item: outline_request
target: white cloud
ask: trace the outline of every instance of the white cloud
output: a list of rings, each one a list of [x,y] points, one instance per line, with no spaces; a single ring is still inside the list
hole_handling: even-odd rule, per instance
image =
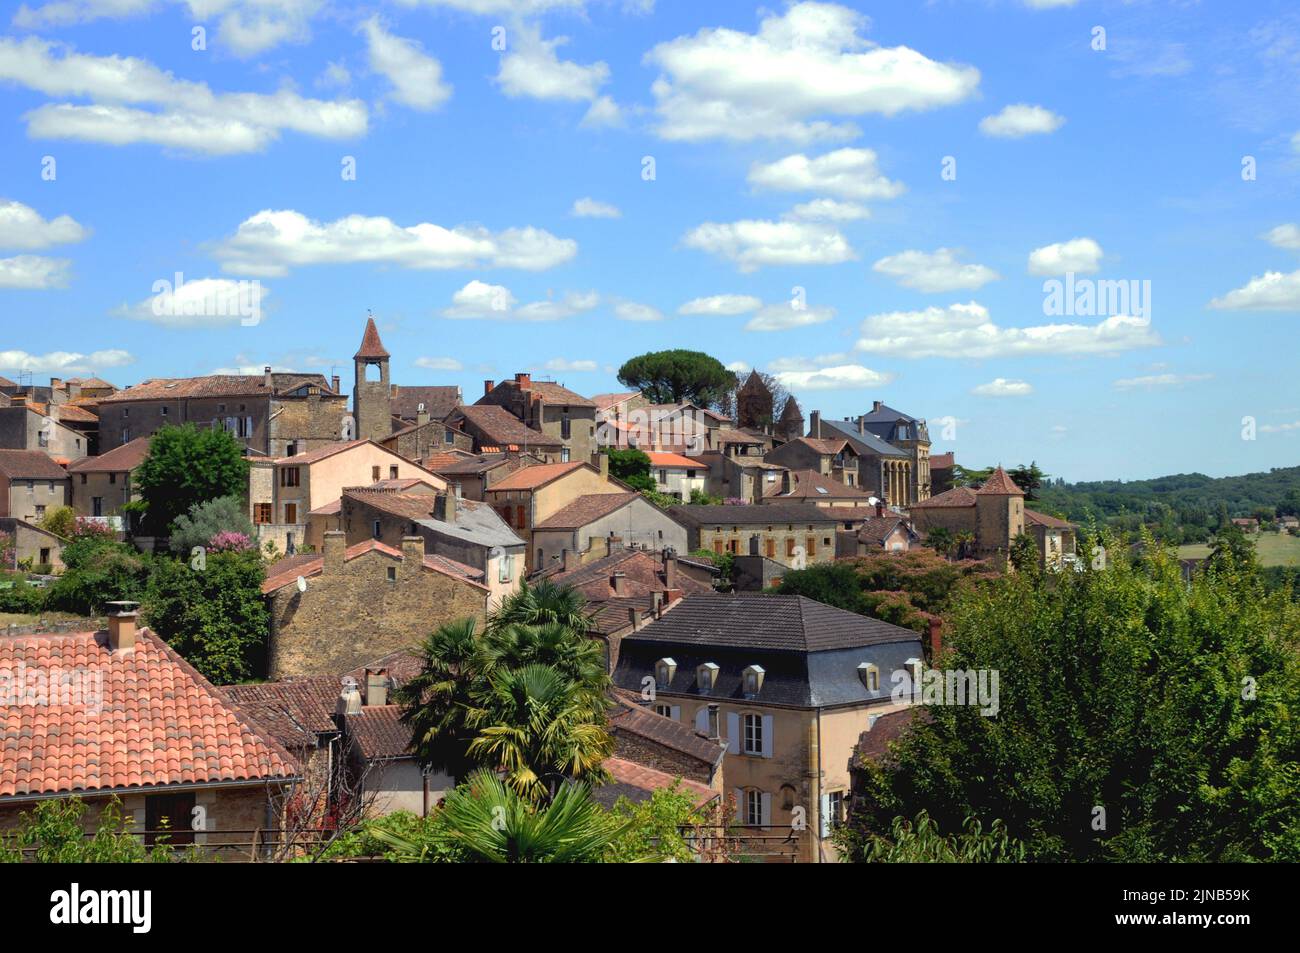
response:
[[[146,142],[189,152],[218,155],[259,151],[277,139],[283,130],[326,139],[339,139],[365,135],[368,122],[366,106],[359,100],[325,100],[305,98],[286,86],[273,93],[215,93],[204,83],[180,80],[146,60],[131,57],[83,55],[66,46],[30,36],[21,41],[0,36],[0,80],[9,80],[54,98],[89,98],[90,104],[47,103],[25,114],[29,136],[37,138],[72,139],[115,145]]]
[[[621,107],[609,96],[600,96],[593,101],[580,123],[581,127],[590,128],[613,127],[623,125],[624,119]]]
[[[0,258],[0,288],[32,290],[45,290],[66,287],[70,281],[71,260],[29,255],[20,255],[15,257]]]
[[[704,223],[686,234],[682,241],[689,247],[723,257],[735,263],[742,272],[752,272],[766,265],[796,265],[835,264],[854,259],[855,255],[844,236],[834,227],[819,224],[788,221],[743,220],[731,223]]]
[[[1026,381],[1009,379],[999,377],[990,382],[972,388],[971,393],[976,396],[993,397],[1012,397],[1027,396],[1033,393],[1033,386]]]
[[[1277,247],[1289,250],[1300,250],[1300,225],[1289,223],[1274,227],[1264,236],[1267,241]]]
[[[796,308],[789,302],[767,305],[745,324],[744,330],[765,332],[786,330],[825,323],[831,320],[835,313],[835,309],[830,307],[808,307]]]
[[[446,101],[452,95],[452,87],[443,82],[441,64],[437,59],[427,55],[418,42],[385,32],[377,16],[373,16],[360,26],[366,37],[370,68],[385,76],[393,85],[392,99],[414,109],[425,111],[434,109]]]
[[[1035,249],[1030,254],[1028,260],[1028,272],[1033,275],[1046,276],[1062,275],[1070,272],[1079,273],[1092,273],[1098,270],[1103,251],[1100,245],[1092,238],[1077,238],[1064,242],[1056,243]]]
[[[285,275],[292,267],[328,264],[377,263],[416,269],[443,269],[490,267],[544,270],[574,258],[578,244],[535,227],[514,227],[495,233],[479,225],[460,225],[450,229],[426,222],[404,227],[383,216],[350,215],[330,222],[315,221],[294,210],[263,210],[240,223],[234,235],[218,243],[213,252],[225,271],[260,276]]]
[[[726,369],[738,374],[747,373],[753,369],[749,362],[741,361],[734,361],[725,365]]]
[[[1300,421],[1279,424],[1269,424],[1261,425],[1258,430],[1264,433],[1285,433],[1300,430]]]
[[[816,370],[832,366],[852,363],[851,355],[840,353],[835,353],[816,356],[812,358],[802,357],[783,357],[775,359],[768,363],[767,369],[773,373],[793,371],[807,371]]]
[[[603,61],[585,65],[559,59],[555,50],[569,41],[567,37],[544,40],[535,27],[519,26],[510,31],[508,50],[501,60],[496,81],[506,95],[512,97],[525,97],[546,100],[591,101],[597,99],[599,88],[609,80],[610,68]]]
[[[120,367],[133,363],[135,359],[129,352],[118,348],[93,352],[89,354],[59,351],[38,355],[19,350],[0,351],[0,369],[19,371],[29,371],[34,374],[89,374],[101,369]]]
[[[649,305],[628,301],[620,301],[614,307],[615,316],[621,320],[635,322],[650,322],[662,320],[664,316],[659,310]]]
[[[801,221],[849,221],[865,219],[871,216],[867,207],[854,203],[825,198],[819,198],[795,206],[783,217]]]
[[[571,214],[577,217],[588,218],[608,218],[612,219],[621,217],[621,211],[614,205],[598,201],[589,197],[584,197],[575,201],[571,209]]]
[[[408,6],[444,7],[475,15],[501,15],[506,14],[533,15],[559,9],[581,10],[588,0],[400,0]]]
[[[794,3],[782,13],[766,13],[755,35],[724,27],[709,28],[656,45],[644,58],[663,73],[652,85],[662,138],[677,140],[730,139],[743,141],[766,138],[803,142],[850,138],[858,133],[852,124],[839,124],[820,117],[891,116],[910,110],[925,110],[961,102],[976,93],[980,71],[968,66],[941,63],[905,46],[883,47],[859,35],[870,23],[864,15],[834,3]]]
[[[118,316],[174,328],[207,328],[239,325],[247,318],[260,320],[270,290],[260,284],[220,278],[201,278],[182,282],[177,288],[166,280],[155,284],[156,293],[132,306],[123,305],[111,312]]]
[[[1214,298],[1209,305],[1213,309],[1227,310],[1300,311],[1300,271],[1285,273],[1269,271],[1262,276],[1254,277],[1244,286],[1230,291],[1223,296]]]
[[[858,200],[891,199],[904,192],[903,184],[886,179],[878,169],[876,153],[869,149],[843,148],[812,158],[799,152],[768,164],[754,163],[749,170],[747,181],[756,188],[786,191],[817,192]]]
[[[1030,135],[1052,133],[1061,127],[1066,119],[1041,106],[1020,103],[1007,106],[997,114],[984,117],[979,124],[979,129],[986,136],[1005,138],[1020,138]]]
[[[47,221],[32,208],[17,201],[0,199],[0,248],[24,250],[44,249],[53,245],[81,242],[90,235],[90,231],[66,214]]]
[[[808,371],[788,371],[775,374],[778,381],[789,390],[806,391],[875,388],[890,383],[894,378],[893,374],[878,372],[857,364],[844,364]]]
[[[1025,5],[1033,9],[1051,9],[1069,7],[1074,6],[1079,0],[1024,0]]]
[[[546,362],[537,369],[559,373],[568,372],[594,372],[599,368],[595,360],[572,360],[561,358],[556,358]]]
[[[1006,356],[1108,354],[1161,344],[1160,337],[1151,328],[1148,320],[1125,316],[1111,316],[1094,325],[1074,324],[1055,324],[1016,328],[1001,327],[992,321],[986,308],[974,302],[943,307],[933,306],[922,311],[882,313],[868,317],[862,324],[862,336],[855,346],[858,351],[911,358],[942,357],[975,359]]]
[[[908,250],[882,258],[874,263],[873,270],[892,278],[902,286],[929,293],[976,289],[1001,277],[992,269],[980,264],[964,264],[957,260],[957,249],[940,248],[931,253],[915,250]]]
[[[509,321],[538,322],[556,321],[590,311],[600,303],[600,297],[594,292],[569,292],[557,299],[548,299],[519,305],[515,296],[506,287],[473,280],[454,293],[451,306],[442,312],[445,317],[453,319],[489,319]]]
[[[436,371],[458,372],[463,370],[464,366],[459,360],[449,357],[419,357],[414,362],[415,366]]]
[[[733,316],[757,310],[762,304],[760,299],[751,295],[729,294],[716,295],[691,299],[678,308],[678,315],[700,315]]]
[[[1213,378],[1213,374],[1185,374],[1164,373],[1154,375],[1142,376],[1117,380],[1112,383],[1115,389],[1124,391],[1140,389],[1147,390],[1153,390],[1163,388],[1178,387],[1186,384],[1209,380]]]

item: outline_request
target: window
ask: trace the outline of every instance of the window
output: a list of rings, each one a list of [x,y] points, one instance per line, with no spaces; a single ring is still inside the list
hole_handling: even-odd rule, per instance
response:
[[[92,500],[92,515],[95,517],[99,517],[103,516],[103,497],[94,497]]]
[[[811,558],[815,556],[817,551],[817,541],[815,537],[810,536],[806,538],[806,555]]]
[[[186,792],[145,796],[145,846],[154,846],[157,835],[166,833],[166,841],[169,845],[194,843],[194,830],[193,826],[196,801],[195,792]]]
[[[123,428],[121,434],[121,442],[124,444],[130,442],[130,428]]]
[[[49,447],[49,433],[43,429],[38,432],[38,447]]]
[[[123,408],[122,414],[123,418],[129,417],[129,408]]]
[[[87,485],[87,476],[84,472],[80,476],[80,481],[81,485]]]
[[[35,508],[36,512],[36,516],[38,520],[43,518],[45,514],[46,510],[46,506],[37,504]]]
[[[775,558],[776,554],[776,545],[775,540],[769,537],[765,541],[765,554],[767,558]]]
[[[566,440],[571,438],[571,419],[567,414],[562,417],[561,424],[561,438]]]
[[[511,554],[505,554],[498,558],[498,578],[500,583],[508,583],[513,579],[514,573],[514,556]]]
[[[296,442],[289,442],[286,447],[286,455],[291,457],[296,455],[297,451]]]
[[[109,473],[109,480],[110,484],[116,484],[116,473]]]
[[[300,467],[282,467],[280,470],[280,487],[296,487],[300,486]]]
[[[879,689],[879,672],[877,666],[867,662],[859,663],[857,670],[860,680],[868,691],[876,693]]]
[[[718,554],[724,553],[725,549],[725,545],[723,540],[715,537],[712,544],[713,551]]]
[[[397,480],[398,478],[399,469],[397,465],[391,465],[389,468],[389,480]]]
[[[735,539],[732,539],[727,542],[727,551],[732,554],[739,554],[739,540]]]
[[[389,566],[387,569],[387,580],[390,582],[396,582],[397,578],[397,569],[393,566]]]
[[[844,813],[845,795],[843,791],[836,791],[827,793],[827,822],[831,828],[840,826],[844,820]]]
[[[372,482],[380,482],[381,467],[376,465],[377,466],[372,466]]]
[[[382,534],[382,525],[380,520],[374,520],[372,524],[372,537],[377,540],[381,538]]]
[[[761,690],[766,672],[760,665],[750,665],[743,670],[743,692],[748,697],[755,697]]]
[[[162,406],[160,409],[161,415],[164,417],[168,416],[169,408],[166,406]]]
[[[744,810],[745,824],[755,826],[761,826],[763,822],[762,811],[762,792],[756,789],[745,790],[745,801]]]
[[[667,484],[667,471],[664,469],[659,469],[659,484]]]
[[[663,704],[656,704],[654,709],[657,714],[666,717],[671,718],[673,717],[671,705]]]
[[[765,750],[764,743],[764,718],[758,714],[747,713],[743,717],[743,753],[762,756]]]
[[[522,506],[516,506],[516,528],[524,528],[525,524],[525,508]]]
[[[560,456],[561,456],[560,462],[565,463],[570,462],[570,452],[568,447],[562,447]]]
[[[297,524],[297,503],[286,503],[284,506],[284,522],[288,524]]]
[[[260,524],[268,524],[272,522],[272,503],[257,503],[254,507],[254,522]]]
[[[655,672],[655,678],[656,686],[661,686],[666,687],[670,685],[674,677],[677,665],[674,659],[670,657],[666,657],[656,661]]]
[[[796,543],[794,537],[787,537],[786,541],[785,554],[787,558],[794,558]]]
[[[717,664],[710,662],[705,662],[697,667],[696,677],[697,689],[701,692],[707,692],[711,691],[715,684],[719,668]]]

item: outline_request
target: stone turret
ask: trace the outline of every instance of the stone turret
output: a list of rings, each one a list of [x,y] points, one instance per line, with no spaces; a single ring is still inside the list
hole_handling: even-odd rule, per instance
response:
[[[354,438],[381,441],[392,433],[391,390],[389,371],[390,354],[383,345],[374,321],[372,316],[367,321],[361,345],[354,357],[355,379],[353,395]],[[367,379],[371,367],[377,368],[378,379]]]

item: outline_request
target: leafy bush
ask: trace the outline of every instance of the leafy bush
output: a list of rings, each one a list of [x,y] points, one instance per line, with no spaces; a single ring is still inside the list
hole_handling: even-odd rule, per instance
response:
[[[87,805],[78,797],[39,800],[32,810],[22,814],[23,823],[17,830],[0,836],[0,862],[18,863],[25,858],[38,863],[122,863],[163,862],[195,858],[193,851],[177,855],[161,834],[153,847],[146,847],[138,834],[131,833],[131,823],[123,814],[120,801],[114,796],[98,817],[94,834],[87,838],[82,824]]]
[[[40,523],[41,528],[57,536],[66,539],[72,536],[76,527],[77,518],[71,506],[59,506],[47,512]]]
[[[226,496],[193,505],[187,514],[177,517],[172,525],[170,544],[172,550],[178,553],[189,553],[196,547],[209,547],[215,537],[223,537],[223,548],[236,548],[228,545],[232,535],[242,536],[246,542],[253,537],[254,530],[245,512],[242,498],[235,496]]]
[[[192,513],[193,506],[224,497],[241,495],[247,488],[248,462],[244,459],[242,446],[232,435],[221,429],[205,428],[199,429],[188,423],[182,426],[166,426],[157,431],[151,439],[148,453],[138,469],[134,484],[140,490],[145,529],[152,535],[167,535],[177,517]],[[241,529],[237,526],[219,526],[191,545],[202,545],[219,528]]]
[[[0,583],[8,583],[9,585],[0,589],[0,612],[23,614],[39,614],[44,608],[48,593],[47,589],[32,586],[19,574],[0,574]]]
[[[65,545],[63,551],[64,571],[50,587],[46,607],[83,615],[96,615],[102,612],[106,602],[117,600],[140,601],[148,581],[152,558],[125,544],[94,537],[77,538]]]

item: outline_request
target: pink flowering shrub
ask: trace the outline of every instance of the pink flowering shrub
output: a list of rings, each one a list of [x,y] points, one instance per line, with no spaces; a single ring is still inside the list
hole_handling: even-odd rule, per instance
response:
[[[247,534],[226,530],[217,533],[209,540],[208,549],[213,552],[232,551],[245,551],[255,547]]]

